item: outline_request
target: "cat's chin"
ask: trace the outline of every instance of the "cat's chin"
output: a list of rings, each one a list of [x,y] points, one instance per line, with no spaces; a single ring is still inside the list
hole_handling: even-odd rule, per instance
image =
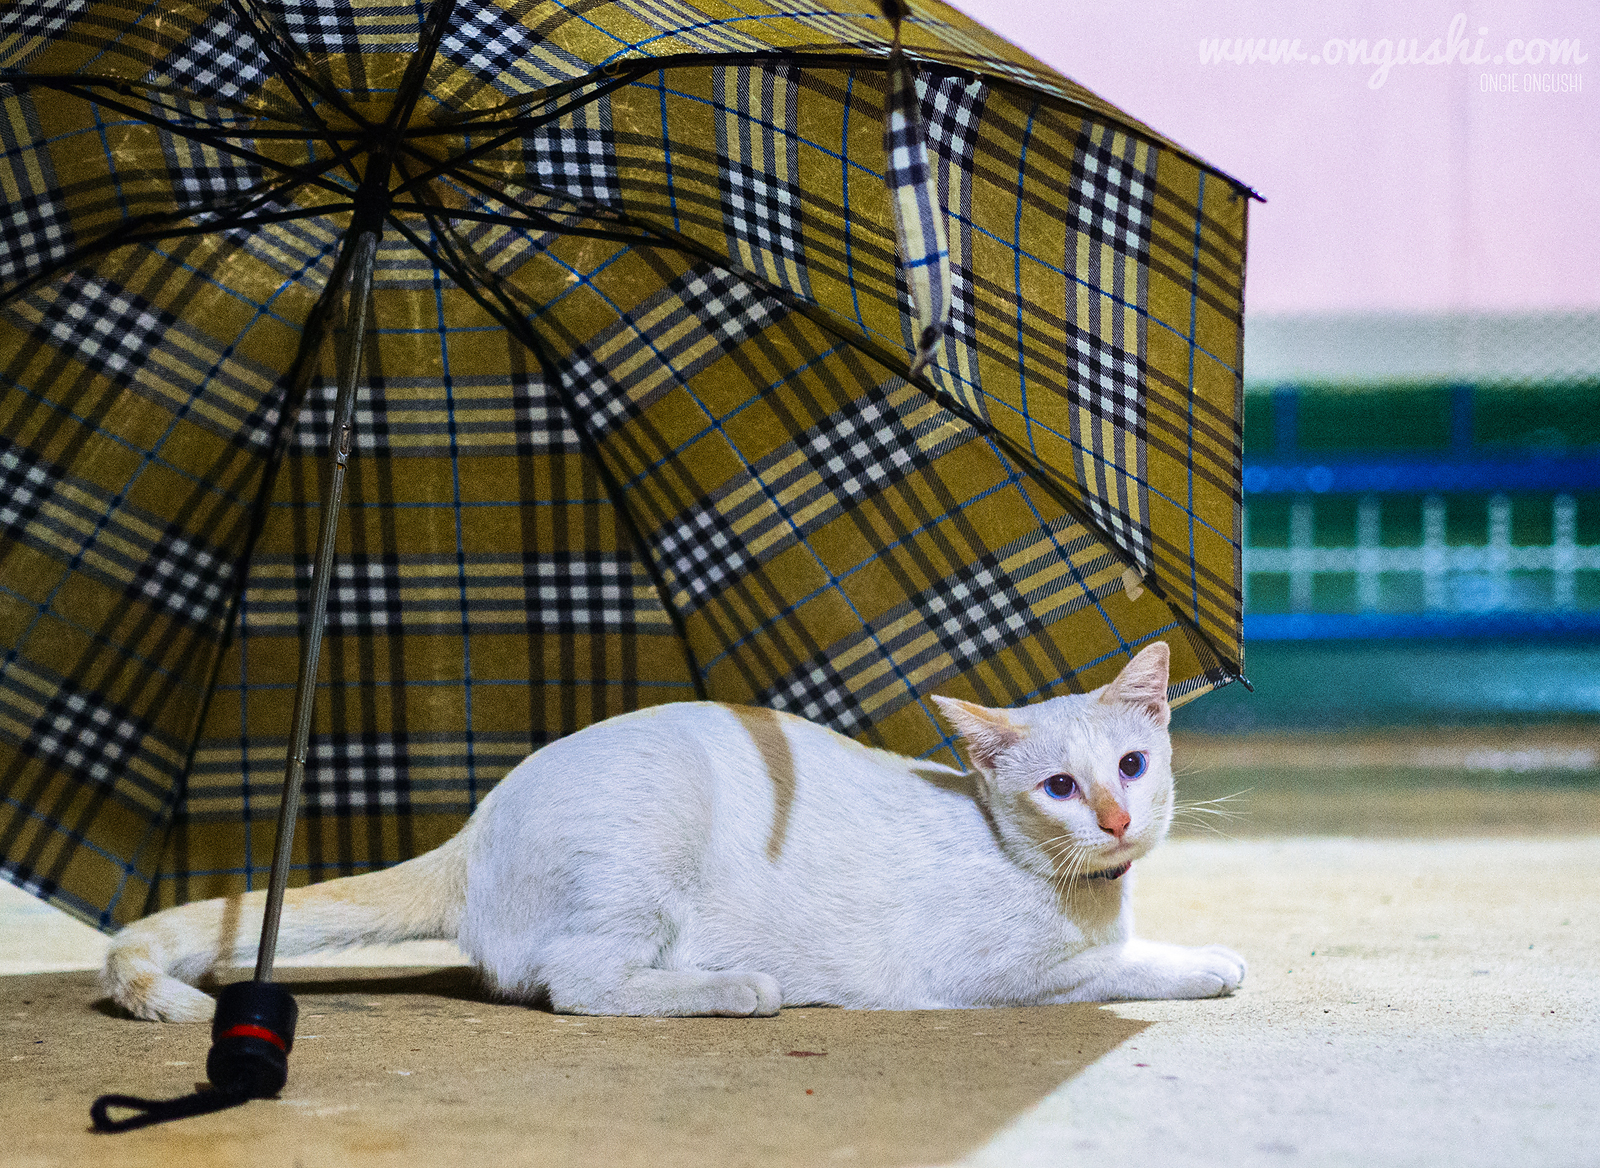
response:
[[[1114,881],[1126,874],[1130,870],[1133,860],[1128,860],[1117,866],[1096,872],[1084,874],[1081,878],[1088,880],[1099,880]]]

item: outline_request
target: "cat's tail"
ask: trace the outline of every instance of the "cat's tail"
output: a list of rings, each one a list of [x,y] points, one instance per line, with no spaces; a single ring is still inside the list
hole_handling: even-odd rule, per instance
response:
[[[465,900],[469,827],[431,852],[386,869],[286,891],[276,950],[278,957],[292,957],[364,944],[419,939],[456,939]],[[216,967],[255,962],[267,893],[263,890],[199,902],[163,911],[127,926],[112,940],[101,979],[103,988],[117,1004],[142,1019],[166,1021],[206,1021],[212,1017],[215,1002],[192,984]]]

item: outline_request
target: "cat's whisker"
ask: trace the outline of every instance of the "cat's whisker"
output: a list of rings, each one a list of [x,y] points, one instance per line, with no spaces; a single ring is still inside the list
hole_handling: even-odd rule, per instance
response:
[[[1252,792],[1254,788],[1247,788],[1230,794],[1202,800],[1178,800],[1177,806],[1184,807],[1200,806],[1226,803],[1240,799]]]
[[[1051,882],[1053,889],[1062,897],[1070,896],[1071,886],[1084,849],[1068,832],[1043,840],[1042,845],[1050,856],[1053,868]]]
[[[1241,808],[1196,806],[1190,807],[1181,806],[1174,809],[1174,818],[1181,817],[1214,817],[1228,819],[1237,819],[1246,817],[1247,812]]]
[[[1177,801],[1173,811],[1172,821],[1211,828],[1214,820],[1239,820],[1245,818],[1247,813],[1243,808],[1230,805],[1249,792],[1238,792],[1234,794],[1205,800]]]
[[[1229,822],[1245,820],[1248,812],[1243,808],[1229,805],[1248,793],[1248,789],[1233,794],[1205,800],[1181,800],[1176,803],[1171,822],[1227,839],[1235,838],[1219,825],[1219,821]]]
[[[1078,881],[1089,861],[1091,853],[1089,848],[1074,840],[1067,873],[1067,878],[1064,894],[1069,900],[1077,885]]]

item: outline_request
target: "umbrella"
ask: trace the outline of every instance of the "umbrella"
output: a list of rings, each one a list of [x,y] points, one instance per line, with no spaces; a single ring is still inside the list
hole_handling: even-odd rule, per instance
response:
[[[316,608],[309,597],[339,380],[358,385],[293,864],[296,883],[382,866],[440,843],[527,751],[596,720],[645,704],[702,697],[788,709],[880,746],[955,760],[928,696],[937,691],[1002,706],[1095,687],[1153,638],[1172,644],[1174,701],[1228,682],[1241,672],[1239,555],[1242,267],[1248,190],[949,7],[742,0],[474,0],[406,2],[23,0],[0,11],[0,524],[0,857],[7,878],[106,929],[163,906],[261,884],[283,785],[299,664]]]

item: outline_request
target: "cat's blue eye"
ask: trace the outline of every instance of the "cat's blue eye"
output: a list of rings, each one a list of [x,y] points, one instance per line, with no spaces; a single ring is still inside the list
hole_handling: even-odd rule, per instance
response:
[[[1063,774],[1056,774],[1045,780],[1042,785],[1047,794],[1054,799],[1063,800],[1071,798],[1076,792],[1077,788],[1076,782],[1071,776]]]
[[[1137,779],[1145,773],[1148,763],[1147,753],[1141,752],[1129,752],[1122,757],[1119,764],[1119,770],[1124,779]]]

